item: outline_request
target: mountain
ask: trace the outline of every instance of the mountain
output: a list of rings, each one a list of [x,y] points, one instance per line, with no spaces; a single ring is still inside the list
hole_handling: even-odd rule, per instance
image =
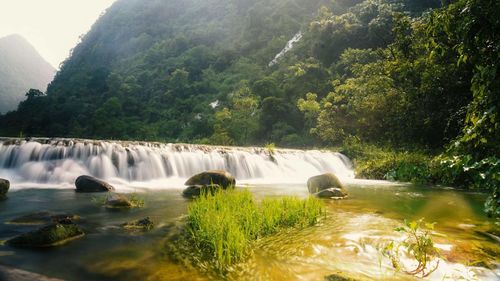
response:
[[[16,109],[18,104],[27,97],[24,96],[30,88],[38,89],[44,92],[49,83],[55,75],[55,70],[48,62],[44,60],[32,45],[25,39],[18,35],[11,35],[6,37],[0,38],[0,114]]]
[[[308,121],[296,106],[297,100],[310,91],[325,97],[332,88],[332,68],[344,50],[351,48],[383,48],[392,41],[393,15],[397,12],[419,15],[422,10],[440,5],[440,0],[335,0],[118,0],[103,14],[73,50],[71,55],[64,63],[47,90],[47,96],[34,97],[21,104],[18,111],[0,117],[0,135],[67,136],[118,139],[142,139],[168,141],[207,142],[240,145],[273,142],[283,145],[298,146],[314,143],[314,137],[310,135]],[[326,16],[337,17],[338,24],[328,29],[328,36],[315,29],[317,21]],[[285,54],[274,61],[279,53]]]

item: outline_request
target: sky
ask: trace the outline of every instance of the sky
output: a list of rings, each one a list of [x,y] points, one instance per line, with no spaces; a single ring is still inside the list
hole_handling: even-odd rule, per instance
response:
[[[98,18],[115,0],[0,0],[0,38],[12,34],[19,34],[29,41],[46,60],[56,68],[59,68],[60,63],[68,57],[71,49],[74,48],[79,41],[79,37],[89,31],[92,25]]]

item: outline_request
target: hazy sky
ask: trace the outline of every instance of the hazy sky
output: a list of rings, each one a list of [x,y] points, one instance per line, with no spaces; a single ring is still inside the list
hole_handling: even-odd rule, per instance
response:
[[[80,36],[86,33],[97,19],[115,0],[0,0],[0,38],[12,34],[20,34],[30,42],[48,62],[57,68],[62,61],[68,56],[71,49],[76,46]]]

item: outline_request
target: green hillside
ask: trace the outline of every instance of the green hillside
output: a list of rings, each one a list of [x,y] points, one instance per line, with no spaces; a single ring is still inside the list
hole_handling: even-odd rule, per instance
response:
[[[382,47],[391,40],[390,11],[405,9],[403,4],[376,4],[380,1],[371,1],[352,9],[356,31],[342,34],[336,39],[344,42],[330,50],[320,49],[310,26],[322,6],[340,15],[361,1],[349,0],[332,1],[310,0],[265,0],[255,1],[233,0],[146,1],[122,0],[114,4],[97,22],[64,63],[47,92],[47,96],[24,104],[17,113],[7,116],[8,123],[2,135],[15,135],[72,136],[100,138],[149,139],[172,141],[191,141],[211,139],[215,142],[242,144],[274,142],[284,145],[304,145],[312,142],[302,115],[296,106],[297,99],[310,91],[326,94],[331,88],[329,66],[346,47]],[[310,79],[290,76],[289,67],[300,62],[306,63],[312,59],[324,66]],[[296,51],[288,54],[273,67],[267,66],[299,30],[304,33],[304,44]],[[383,20],[385,37],[380,39],[370,35],[369,25],[372,20]],[[243,112],[233,112],[233,122],[225,122],[223,107],[237,107],[235,99],[251,104],[241,105]],[[420,1],[422,5],[411,4],[410,8],[417,11],[430,4],[436,6],[436,1]],[[224,122],[229,132],[216,135],[217,122]],[[209,104],[217,101],[220,107],[214,108]],[[238,114],[245,118],[238,121]],[[41,112],[38,107],[47,108]]]

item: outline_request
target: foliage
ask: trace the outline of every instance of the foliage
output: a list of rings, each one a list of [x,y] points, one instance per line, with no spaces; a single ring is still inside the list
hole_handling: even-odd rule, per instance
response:
[[[494,156],[482,159],[481,161],[477,161],[470,155],[457,155],[451,156],[441,155],[433,160],[431,173],[433,177],[438,179],[444,184],[470,189],[485,189],[490,191],[491,193],[485,205],[485,209],[488,214],[495,217],[500,217],[500,200],[499,196],[500,178],[500,159]]]
[[[386,255],[391,259],[393,266],[397,271],[402,270],[406,273],[412,275],[419,275],[423,278],[428,276],[438,268],[439,264],[439,259],[434,266],[430,265],[432,261],[439,257],[439,253],[438,249],[434,247],[434,244],[431,238],[431,233],[434,228],[435,223],[425,223],[422,218],[421,220],[408,222],[406,219],[404,225],[394,230],[403,233],[406,237],[402,242],[398,243],[393,241],[384,247],[384,254]],[[410,257],[418,263],[415,269],[408,269],[403,266],[400,260],[403,254]],[[400,251],[402,247],[404,251]]]
[[[355,139],[351,139],[342,146],[341,151],[348,156],[354,161],[356,174],[358,177],[372,179],[381,179],[397,181],[420,183],[425,183],[431,181],[429,164],[432,158],[428,152],[420,151],[396,150],[392,148],[382,148],[374,145],[362,144]]]
[[[204,259],[210,261],[217,271],[223,272],[231,265],[240,261],[250,253],[252,241],[264,236],[273,234],[285,228],[296,227],[300,228],[315,225],[325,212],[320,200],[312,197],[303,200],[292,197],[285,197],[277,199],[264,199],[259,205],[248,190],[236,191],[231,189],[226,191],[220,190],[214,193],[207,193],[201,196],[189,205],[187,223],[189,234],[194,246],[204,255]]]

